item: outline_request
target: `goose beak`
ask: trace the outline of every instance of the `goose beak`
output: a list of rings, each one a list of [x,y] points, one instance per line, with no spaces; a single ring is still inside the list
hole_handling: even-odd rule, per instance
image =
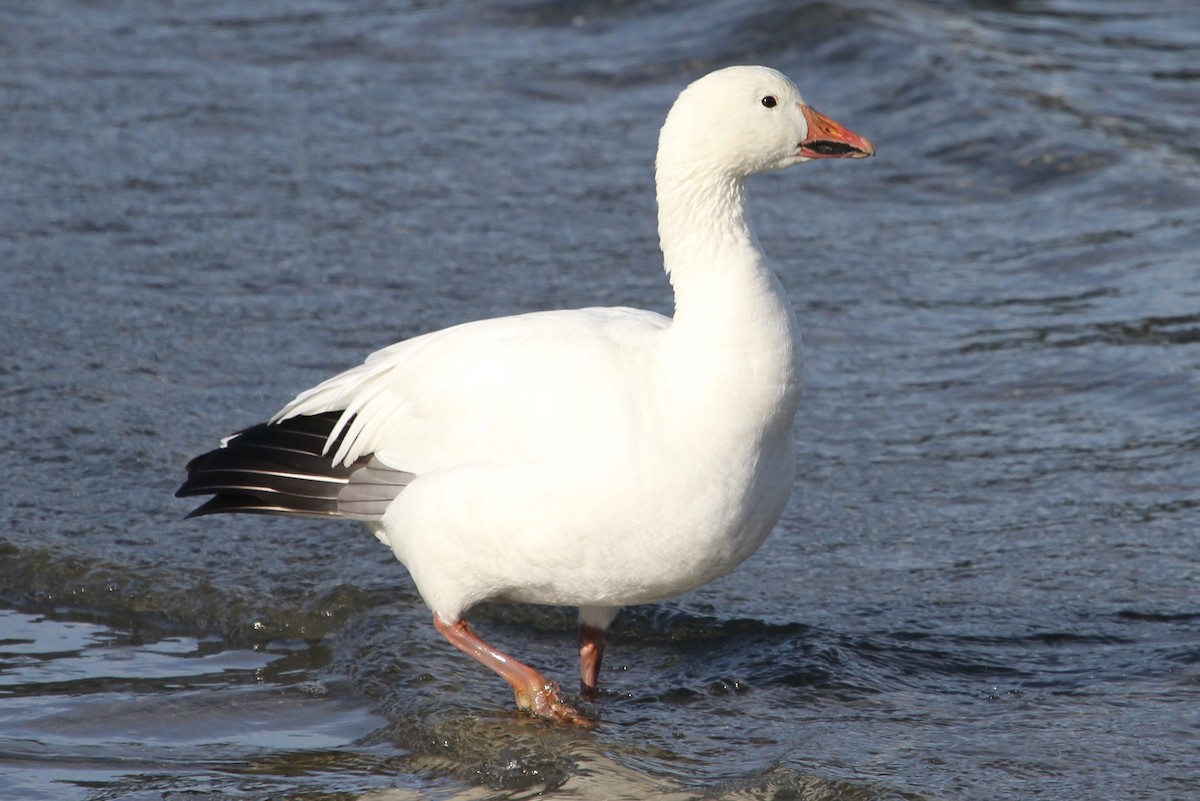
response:
[[[837,158],[863,158],[875,155],[875,148],[869,140],[852,132],[809,106],[802,104],[797,104],[808,125],[808,137],[800,143],[797,155],[810,159]]]

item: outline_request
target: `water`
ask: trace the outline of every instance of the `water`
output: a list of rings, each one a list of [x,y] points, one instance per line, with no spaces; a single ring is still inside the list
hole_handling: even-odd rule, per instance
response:
[[[620,3],[69,2],[9,2],[0,9],[0,262],[4,278],[0,397],[5,458],[0,587],[0,797],[28,799],[529,798],[1127,799],[1200,799],[1200,115],[1200,14],[1193,3],[1071,2]],[[466,319],[544,308],[616,303],[670,309],[656,254],[650,170],[658,124],[679,87],[711,68],[737,62],[769,63],[795,77],[812,104],[876,142],[877,160],[809,165],[752,183],[758,229],[795,301],[807,339],[808,385],[798,424],[799,473],[792,505],[766,546],[734,575],[673,602],[626,610],[613,627],[596,730],[564,730],[513,714],[507,688],[439,640],[401,567],[355,525],[253,518],[181,521],[190,504],[171,498],[188,458],[384,343]],[[472,616],[482,632],[564,682],[575,674],[573,618],[567,610],[487,606]]]

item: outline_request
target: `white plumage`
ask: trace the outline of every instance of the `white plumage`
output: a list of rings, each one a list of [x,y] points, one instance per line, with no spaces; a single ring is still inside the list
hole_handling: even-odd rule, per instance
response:
[[[407,567],[446,638],[507,678],[524,709],[565,720],[581,720],[543,677],[475,637],[461,617],[484,599],[580,606],[582,687],[593,693],[604,629],[621,605],[653,602],[693,589],[734,569],[762,543],[786,506],[795,473],[791,428],[800,393],[802,348],[791,305],[750,230],[744,214],[744,178],[816,158],[873,155],[870,143],[811,110],[784,76],[763,67],[734,67],[712,73],[689,86],[675,103],[662,129],[656,168],[661,246],[677,302],[673,318],[630,308],[596,308],[528,314],[468,323],[410,339],[377,352],[360,365],[302,393],[265,425],[251,430],[263,439],[310,420],[327,420],[312,463],[329,469],[280,469],[291,481],[304,472],[337,483],[323,514],[347,514],[348,497],[369,497],[358,515]],[[217,494],[222,506],[206,510],[301,513],[283,501],[268,509],[260,501],[273,490],[259,467],[253,481],[232,481],[240,436],[194,463],[181,494]],[[236,497],[259,499],[240,507]]]

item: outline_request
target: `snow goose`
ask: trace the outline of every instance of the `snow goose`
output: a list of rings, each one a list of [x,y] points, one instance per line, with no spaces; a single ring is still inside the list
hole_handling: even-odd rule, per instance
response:
[[[816,159],[873,156],[872,144],[812,109],[785,76],[769,68],[742,66],[718,70],[692,83],[678,96],[661,130],[656,165],[659,240],[675,298],[674,318],[631,308],[590,308],[532,313],[467,323],[406,340],[374,353],[362,364],[303,392],[269,421],[223,439],[219,448],[193,459],[178,496],[213,495],[190,516],[232,512],[335,517],[362,520],[407,568],[433,615],[434,626],[450,643],[498,673],[513,688],[518,708],[559,721],[586,723],[552,681],[476,636],[463,617],[474,604],[495,601],[574,606],[579,609],[581,694],[594,697],[607,628],[622,605],[656,602],[698,587],[731,571],[759,547],[782,513],[794,480],[792,429],[801,384],[801,344],[792,306],[748,225],[744,205],[746,176]]]

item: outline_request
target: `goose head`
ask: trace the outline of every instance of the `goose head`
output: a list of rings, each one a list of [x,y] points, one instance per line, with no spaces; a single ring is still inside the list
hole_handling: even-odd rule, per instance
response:
[[[734,178],[787,167],[815,159],[840,158],[862,158],[875,155],[873,144],[808,106],[791,80],[773,69],[755,66],[734,66],[711,72],[685,88],[671,109],[661,131],[658,158],[659,171],[666,169],[693,175],[697,170],[710,171]]]

